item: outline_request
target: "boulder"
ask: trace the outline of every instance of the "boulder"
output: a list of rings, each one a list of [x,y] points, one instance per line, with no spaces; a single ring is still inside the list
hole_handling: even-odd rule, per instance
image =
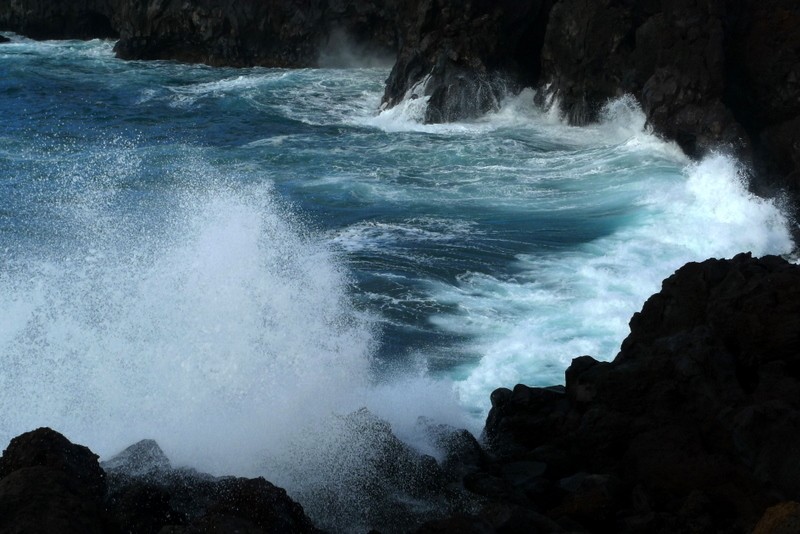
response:
[[[48,428],[42,428],[17,436],[12,440],[0,459],[0,532],[58,532],[67,534],[96,533],[108,532],[108,527],[102,501],[106,488],[106,478],[97,461],[97,457],[86,447],[72,444],[60,434]]]
[[[798,501],[800,491],[800,348],[800,267],[777,257],[754,258],[742,253],[731,260],[711,260],[686,265],[673,274],[630,320],[631,331],[613,362],[599,362],[588,356],[577,357],[566,372],[566,387],[537,388],[522,385],[495,390],[484,433],[489,455],[483,465],[464,476],[463,486],[497,506],[513,506],[543,515],[566,531],[599,532],[750,532],[762,516],[761,525],[792,525],[796,518],[786,506],[765,514],[767,507],[779,501]],[[486,508],[476,516],[499,530]],[[471,519],[469,525],[484,524]]]

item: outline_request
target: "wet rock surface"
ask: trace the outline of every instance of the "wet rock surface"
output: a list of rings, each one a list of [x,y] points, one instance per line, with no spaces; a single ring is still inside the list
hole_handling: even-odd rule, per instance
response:
[[[790,0],[747,1],[717,0],[672,0],[660,2],[630,2],[626,0],[559,0],[552,9],[541,57],[541,99],[557,97],[570,121],[579,124],[594,120],[604,102],[623,93],[633,94],[641,104],[656,132],[678,143],[689,156],[697,157],[716,149],[732,152],[754,167],[756,179],[752,185],[756,191],[766,195],[781,189],[796,196],[800,188],[800,144],[797,139],[800,110],[800,35],[795,29],[800,22],[800,6]]]
[[[547,11],[551,2],[547,0],[505,0],[498,2],[476,1],[422,0],[403,4],[399,19],[400,47],[397,60],[387,82],[383,104],[390,107],[409,97],[428,97],[425,122],[445,122],[474,117],[496,108],[499,100],[509,92],[534,82],[538,75],[538,52],[542,44]]]

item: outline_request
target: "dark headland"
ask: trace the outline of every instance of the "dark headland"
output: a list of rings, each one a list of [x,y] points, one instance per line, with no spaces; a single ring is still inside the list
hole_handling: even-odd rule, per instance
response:
[[[800,533],[800,267],[777,257],[755,258],[742,254],[732,259],[687,264],[670,277],[630,321],[631,331],[612,363],[579,356],[567,370],[564,387],[496,389],[481,442],[464,431],[430,425],[446,455],[442,461],[418,454],[392,436],[389,428],[366,411],[351,414],[352,423],[385,433],[374,472],[379,481],[367,522],[383,532],[499,532]],[[717,150],[736,154],[749,168],[751,189],[762,195],[786,194],[797,215],[800,195],[800,6],[795,0],[387,0],[379,3],[354,0],[0,0],[0,30],[39,39],[116,38],[116,54],[123,59],[170,59],[214,65],[298,67],[317,66],[321,51],[343,35],[354,46],[396,56],[383,98],[385,107],[416,96],[430,96],[425,120],[439,123],[473,117],[493,109],[504,94],[533,86],[542,106],[556,98],[572,124],[592,122],[607,99],[629,93],[639,101],[655,133],[678,143],[692,158]],[[262,479],[219,478],[172,466],[155,443],[144,441],[101,465],[91,451],[46,428],[15,437],[0,459],[0,532],[134,532],[189,533],[222,532],[314,532],[317,528],[286,492]],[[437,505],[423,515],[394,498],[397,494]]]

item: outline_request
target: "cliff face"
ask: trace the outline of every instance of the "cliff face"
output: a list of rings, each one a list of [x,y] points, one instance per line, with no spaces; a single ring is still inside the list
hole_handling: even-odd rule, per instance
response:
[[[151,0],[146,2],[121,2],[114,18],[120,37],[115,49],[118,56],[125,59],[171,59],[215,65],[289,67],[316,66],[321,51],[327,47],[332,36],[344,34],[357,45],[368,46],[382,50],[393,50],[396,45],[393,17],[396,10],[391,1],[378,6],[359,0],[315,0],[290,2],[275,0],[258,1],[218,0],[199,0],[189,4],[175,0]]]
[[[391,108],[407,96],[429,97],[425,122],[445,122],[478,116],[494,108],[508,89],[532,84],[537,80],[539,68],[538,54],[543,38],[547,12],[551,4],[550,0],[510,0],[494,1],[419,0],[403,2],[399,19],[400,47],[397,60],[387,82],[383,103]]]
[[[631,331],[614,362],[600,363],[588,356],[576,358],[566,372],[566,388],[531,388],[523,385],[494,391],[485,430],[493,460],[465,478],[465,487],[507,508],[507,516],[520,518],[542,516],[557,524],[544,532],[750,532],[767,507],[779,502],[800,500],[800,319],[800,268],[776,257],[756,259],[741,254],[732,260],[710,260],[680,268],[630,321]],[[490,505],[472,519],[499,528]]]
[[[656,131],[679,144],[692,157],[717,148],[732,150],[746,161],[753,162],[762,180],[753,185],[762,193],[778,187],[787,188],[797,196],[800,190],[800,34],[795,30],[800,22],[800,6],[790,0],[746,1],[718,0],[671,0],[667,2],[630,2],[626,0],[561,0],[553,7],[541,56],[542,68],[540,82],[548,87],[545,93],[557,97],[571,121],[579,124],[594,119],[601,104],[607,99],[627,92],[637,97]]]
[[[34,39],[76,39],[109,38],[117,37],[118,33],[112,24],[111,19],[115,11],[117,0],[81,0],[73,3],[68,0],[0,0],[0,30],[14,31]]]
[[[800,31],[800,6],[792,0],[505,0],[388,0],[378,3],[361,0],[196,0],[189,2],[174,0],[0,0],[0,28],[39,38],[120,37],[115,52],[125,59],[174,59],[215,65],[293,67],[317,66],[321,52],[343,40],[360,47],[398,54],[386,86],[383,105],[391,107],[407,97],[427,97],[426,122],[445,122],[477,116],[493,108],[507,91],[526,85],[537,85],[541,102],[555,96],[571,122],[579,124],[594,120],[605,100],[628,92],[638,99],[656,131],[679,144],[692,157],[720,147],[752,163],[759,178],[753,185],[758,193],[770,193],[779,188],[800,197]]]
[[[800,31],[800,6],[791,0],[676,0],[635,2],[628,0],[523,0],[494,3],[468,2],[460,8],[444,0],[418,0],[411,3],[400,29],[402,40],[397,62],[387,82],[384,104],[391,107],[410,94],[430,96],[425,120],[432,123],[471,117],[493,108],[506,80],[539,86],[538,100],[543,103],[555,97],[572,124],[582,124],[595,120],[602,105],[609,99],[628,93],[637,97],[655,131],[676,142],[694,158],[718,148],[731,151],[754,166],[759,179],[752,184],[758,193],[773,193],[778,187],[800,196]]]
[[[114,50],[122,59],[167,59],[223,66],[307,67],[316,65],[321,51],[330,45],[340,45],[344,35],[348,44],[393,54],[397,47],[395,16],[398,12],[397,0],[390,0],[377,4],[361,0],[301,0],[289,1],[267,0],[197,0],[190,2],[174,0],[79,0],[74,2],[37,0],[0,0],[0,29],[13,31],[35,39],[57,39],[120,38]]]

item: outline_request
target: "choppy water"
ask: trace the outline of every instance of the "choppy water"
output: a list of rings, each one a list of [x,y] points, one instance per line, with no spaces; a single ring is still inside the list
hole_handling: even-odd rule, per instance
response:
[[[391,421],[397,434],[425,449],[415,429],[417,415],[478,430],[487,411],[489,393],[498,386],[559,383],[572,357],[585,354],[612,359],[627,331],[627,321],[668,275],[685,262],[749,251],[757,255],[788,252],[792,247],[785,217],[775,203],[748,195],[733,160],[720,154],[692,164],[674,147],[645,132],[643,115],[629,99],[610,103],[599,125],[576,129],[533,107],[529,90],[506,101],[499,112],[472,122],[428,127],[416,121],[421,100],[378,114],[386,68],[311,70],[230,69],[115,60],[109,42],[34,42],[18,38],[0,50],[0,441],[46,424],[106,456],[143,437],[155,437],[174,460],[217,471],[260,472],[293,488],[292,464],[315,453],[309,430],[363,405]]]

